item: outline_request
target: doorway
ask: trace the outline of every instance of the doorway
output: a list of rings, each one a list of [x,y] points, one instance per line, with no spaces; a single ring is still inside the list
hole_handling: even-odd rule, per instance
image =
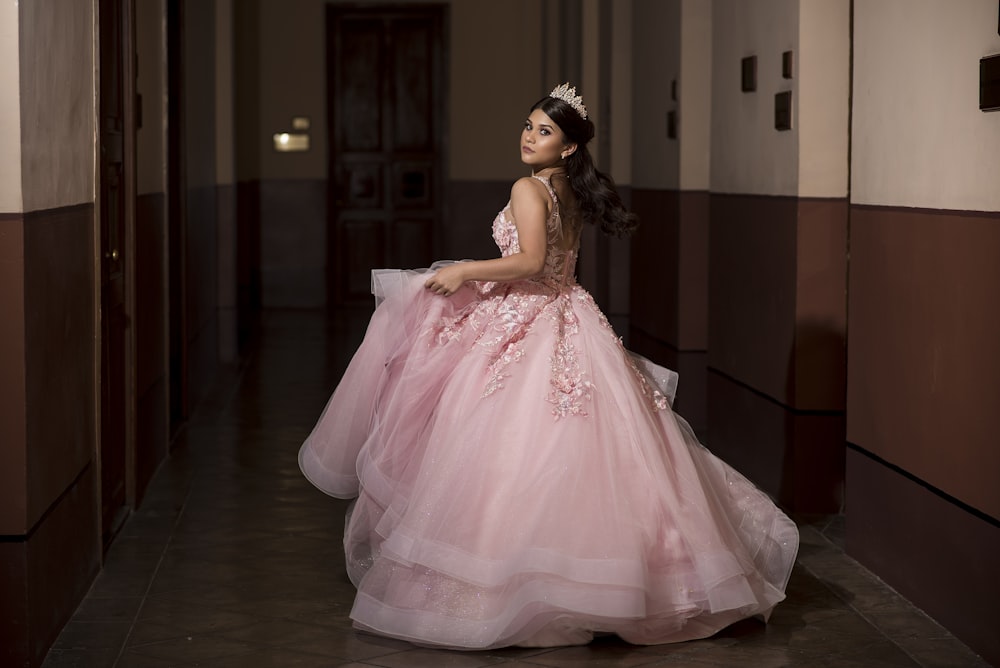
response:
[[[100,73],[99,82],[99,201],[101,308],[101,363],[100,470],[102,542],[106,550],[129,514],[131,502],[131,452],[129,399],[132,395],[129,357],[130,353],[128,319],[132,262],[131,249],[134,193],[134,161],[130,157],[134,148],[134,94],[132,0],[99,0]]]
[[[351,8],[330,5],[327,11],[327,86],[329,178],[327,271],[329,301],[335,306],[370,301],[370,270],[379,267],[407,268],[429,266],[439,251],[437,238],[443,209],[442,167],[444,159],[445,62],[444,27],[446,7],[442,6]]]

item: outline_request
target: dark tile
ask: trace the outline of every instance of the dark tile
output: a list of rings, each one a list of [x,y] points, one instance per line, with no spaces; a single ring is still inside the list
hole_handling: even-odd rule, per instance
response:
[[[47,654],[41,668],[110,668],[114,666],[119,653],[119,648],[107,649],[65,650],[54,648]]]
[[[127,646],[134,646],[181,638],[189,635],[187,630],[164,624],[154,622],[142,621],[138,621],[133,627],[127,641]]]
[[[330,631],[322,627],[286,621],[267,621],[218,634],[222,637],[255,644],[274,646],[294,645],[300,647],[305,643],[322,639],[329,636]]]
[[[150,599],[140,612],[140,620],[149,621],[184,630],[191,634],[213,632],[246,626],[259,622],[259,617],[189,604],[184,602],[172,601],[161,599]]]
[[[256,648],[246,643],[231,641],[224,638],[205,635],[203,636],[191,636],[130,647],[130,654],[165,660],[178,664],[201,662],[210,662],[206,665],[215,665],[219,661],[227,657],[243,657],[246,662],[244,665],[253,665],[247,660]]]
[[[130,622],[104,621],[79,621],[74,618],[62,630],[52,648],[60,650],[118,650],[123,646],[130,630]]]
[[[177,663],[168,659],[163,659],[137,654],[128,649],[126,649],[115,664],[114,668],[169,668],[177,666]]]
[[[376,658],[414,649],[412,644],[398,640],[358,633],[353,630],[349,624],[343,629],[309,640],[298,643],[295,648],[300,651],[344,660],[363,661],[372,661]]]
[[[329,668],[331,663],[329,658],[300,652],[287,648],[261,648],[245,654],[213,658],[210,663],[212,668]]]
[[[370,665],[386,668],[481,668],[498,664],[504,660],[486,654],[475,652],[465,652],[425,649],[410,649],[399,652],[367,660]]]
[[[74,616],[74,621],[132,621],[135,617],[143,600],[142,597],[129,597],[103,598],[89,595],[79,606]]]
[[[957,666],[964,668],[989,668],[990,664],[963,644],[952,637],[945,639],[930,639],[926,638],[910,639],[900,643],[904,650],[921,666],[928,668],[953,668]]]
[[[590,645],[574,647],[558,648],[530,658],[530,663],[553,668],[604,667],[632,668],[649,665],[663,661],[663,657],[645,651],[640,647],[628,645],[614,638],[597,639]]]

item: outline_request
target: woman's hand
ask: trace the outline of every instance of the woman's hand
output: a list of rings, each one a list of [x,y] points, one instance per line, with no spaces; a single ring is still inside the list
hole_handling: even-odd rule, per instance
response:
[[[444,267],[435,272],[425,283],[425,288],[436,294],[444,296],[449,296],[453,294],[464,284],[465,280],[462,263],[456,263]]]

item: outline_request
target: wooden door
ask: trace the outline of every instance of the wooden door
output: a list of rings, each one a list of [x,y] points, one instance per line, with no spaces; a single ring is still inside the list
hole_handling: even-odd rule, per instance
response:
[[[443,7],[348,9],[330,6],[327,19],[328,71],[328,110],[330,194],[328,236],[328,266],[331,302],[341,304],[370,300],[370,270],[375,267],[427,267],[438,251],[435,237],[442,211],[444,76]]]
[[[127,250],[128,198],[126,149],[132,145],[129,133],[135,129],[126,116],[133,106],[125,100],[135,91],[129,81],[125,55],[130,44],[128,0],[99,0],[100,84],[99,138],[100,158],[99,192],[101,275],[101,427],[100,450],[102,536],[106,548],[128,515],[128,409],[127,274],[128,254]]]

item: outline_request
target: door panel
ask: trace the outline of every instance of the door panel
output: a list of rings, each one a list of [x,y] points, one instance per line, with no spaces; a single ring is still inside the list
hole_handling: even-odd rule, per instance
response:
[[[424,267],[433,261],[441,212],[441,179],[443,155],[443,7],[379,9],[328,8],[328,116],[331,187],[328,262],[332,302],[342,304],[370,300],[370,272],[373,267]]]
[[[383,228],[380,222],[362,219],[354,220],[346,219],[341,221],[341,246],[345,251],[341,258],[347,280],[346,289],[350,294],[368,294],[370,290],[369,272],[373,266],[380,266],[384,247]]]
[[[430,39],[433,34],[433,26],[428,19],[414,20],[399,20],[393,23],[394,95],[396,103],[392,111],[395,148],[402,151],[434,152],[434,120],[433,77],[429,75],[433,68],[434,61]]]
[[[393,227],[394,251],[398,266],[408,268],[424,267],[428,266],[427,258],[431,256],[433,252],[431,244],[431,221],[418,219],[412,220],[402,218],[396,220]]]
[[[339,83],[338,123],[335,135],[337,144],[344,153],[371,151],[380,151],[382,147],[382,87],[377,76],[383,69],[381,60],[382,22],[363,20],[345,20],[342,25],[349,29],[346,34],[340,35],[341,47],[336,67],[336,79]]]

